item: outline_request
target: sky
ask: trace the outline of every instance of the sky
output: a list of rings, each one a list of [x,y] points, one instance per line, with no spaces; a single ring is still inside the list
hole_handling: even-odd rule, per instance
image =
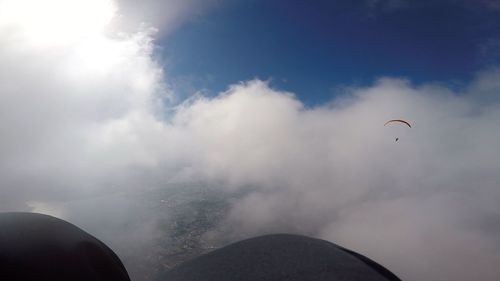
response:
[[[458,87],[472,80],[475,73],[484,68],[498,63],[498,36],[500,28],[497,9],[492,8],[487,2],[467,1],[406,1],[402,0],[380,1],[287,1],[227,1],[211,13],[187,23],[159,42],[163,48],[163,54],[168,58],[171,75],[182,82],[187,80],[211,93],[217,93],[226,89],[228,84],[256,78],[268,80],[279,88],[294,92],[308,105],[316,105],[332,99],[338,92],[338,87],[349,85],[368,85],[380,77],[387,76],[408,78],[415,83],[436,81]]]
[[[245,191],[232,204],[222,226],[206,238],[227,240],[274,232],[290,232],[326,239],[359,252],[379,262],[405,280],[497,280],[500,276],[500,189],[500,149],[500,112],[499,23],[500,5],[495,1],[358,1],[286,1],[191,1],[0,0],[0,211],[30,211],[46,213],[74,222],[111,246],[122,257],[135,254],[136,260],[153,251],[159,232],[157,221],[161,215],[133,196],[137,193],[185,185],[216,186],[228,193]],[[406,119],[413,127],[382,126],[387,120],[397,118]],[[124,258],[126,267],[132,268],[134,259]]]

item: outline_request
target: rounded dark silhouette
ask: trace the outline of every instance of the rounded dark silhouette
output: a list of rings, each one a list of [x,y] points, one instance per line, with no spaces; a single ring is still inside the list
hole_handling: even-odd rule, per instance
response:
[[[0,280],[7,281],[42,281],[46,280],[55,281],[130,281],[127,271],[116,254],[102,242],[79,228],[63,220],[46,215],[31,213],[0,213]]]
[[[324,240],[316,239],[303,236],[286,234],[276,234],[253,238],[238,242],[188,261],[163,274],[158,280],[165,281],[246,281],[297,281],[301,280],[314,281],[362,281],[394,281],[400,279],[382,266],[364,256]]]

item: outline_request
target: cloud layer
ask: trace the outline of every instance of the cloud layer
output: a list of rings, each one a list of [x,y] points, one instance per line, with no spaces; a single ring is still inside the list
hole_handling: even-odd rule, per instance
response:
[[[365,88],[348,88],[330,103],[314,108],[305,107],[294,95],[271,87],[265,81],[255,80],[233,85],[216,97],[195,96],[175,107],[169,105],[168,79],[156,61],[151,30],[139,27],[134,31],[108,26],[121,11],[132,10],[133,3],[125,0],[120,7],[110,2],[103,7],[101,25],[71,33],[54,25],[45,26],[56,29],[40,38],[38,23],[27,23],[23,17],[0,17],[0,156],[0,211],[33,210],[75,219],[98,230],[107,242],[149,244],[158,237],[154,222],[161,216],[124,195],[152,188],[160,188],[172,183],[202,182],[207,185],[218,185],[230,192],[244,189],[247,195],[235,201],[224,223],[212,238],[224,240],[272,232],[295,232],[324,238],[361,252],[385,265],[406,280],[497,280],[500,275],[496,265],[500,263],[500,190],[500,149],[500,104],[498,98],[500,71],[492,69],[483,72],[465,89],[455,92],[445,85],[433,84],[414,85],[404,79],[384,78]],[[20,2],[2,0],[0,12],[23,12]],[[412,123],[413,129],[400,126],[383,126],[385,120],[402,117]],[[86,16],[73,16],[66,14],[53,14],[54,20],[78,21]],[[128,226],[125,218],[139,217],[143,224]],[[197,12],[195,1],[184,7],[189,15]],[[107,218],[116,231],[105,232],[103,218]],[[154,3],[176,11],[174,5]],[[75,30],[81,23],[67,22]],[[116,234],[132,228],[136,230],[120,235]]]
[[[0,24],[0,59],[2,67],[0,71],[0,103],[2,138],[0,142],[2,181],[1,198],[14,205],[13,195],[20,193],[25,189],[41,194],[44,186],[61,189],[62,195],[67,188],[91,188],[90,180],[112,172],[104,167],[123,167],[137,163],[149,163],[148,151],[134,149],[125,155],[120,150],[136,144],[134,137],[120,138],[120,133],[134,126],[155,126],[155,116],[161,94],[166,93],[162,70],[151,58],[153,47],[148,29],[133,34],[117,33],[106,36],[105,21],[102,27],[65,36],[65,30],[53,31],[59,35],[56,41],[49,37],[39,38],[40,34],[35,33],[36,23],[28,24],[20,17],[10,19]],[[3,12],[20,8],[13,2],[1,2]],[[60,14],[53,14],[55,22],[73,17]],[[82,16],[74,18],[77,22]],[[114,145],[120,143],[119,148]]]
[[[221,97],[196,103],[188,109],[190,122],[189,130],[195,133],[193,139],[202,140],[203,171],[232,185],[252,185],[260,188],[234,204],[223,233],[228,234],[232,230],[241,237],[269,232],[288,231],[319,236],[342,244],[362,252],[386,265],[406,280],[467,280],[473,278],[492,280],[500,276],[494,265],[500,261],[498,208],[500,155],[494,148],[500,139],[499,117],[500,111],[498,100],[487,94],[497,90],[498,71],[482,73],[466,92],[456,93],[440,85],[413,86],[406,81],[397,79],[382,79],[369,88],[347,89],[347,94],[325,107],[307,109],[289,94],[270,89],[264,82],[256,81],[234,87]],[[384,121],[393,118],[404,118],[414,124],[412,129],[402,126],[395,128],[383,127]]]

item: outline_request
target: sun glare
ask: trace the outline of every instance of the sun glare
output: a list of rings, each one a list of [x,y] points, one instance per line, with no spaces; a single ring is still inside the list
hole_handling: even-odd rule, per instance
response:
[[[113,2],[108,0],[4,0],[0,2],[0,32],[3,27],[8,31],[14,31],[16,35],[22,34],[22,38],[38,45],[44,45],[63,44],[98,34],[103,32],[115,14],[116,8]]]

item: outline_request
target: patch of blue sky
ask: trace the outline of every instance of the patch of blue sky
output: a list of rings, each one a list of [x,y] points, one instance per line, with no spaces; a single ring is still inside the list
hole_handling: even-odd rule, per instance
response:
[[[455,88],[467,84],[480,69],[498,64],[500,58],[497,41],[500,37],[500,10],[488,6],[451,0],[431,1],[378,0],[362,1],[248,0],[244,1],[226,1],[216,10],[184,25],[175,32],[159,42],[162,47],[171,81],[181,95],[187,96],[203,88],[207,94],[214,95],[226,89],[228,85],[256,78],[270,81],[272,86],[295,93],[306,105],[320,104],[333,98],[342,86],[367,85],[383,76],[407,78],[414,83],[439,82]]]

